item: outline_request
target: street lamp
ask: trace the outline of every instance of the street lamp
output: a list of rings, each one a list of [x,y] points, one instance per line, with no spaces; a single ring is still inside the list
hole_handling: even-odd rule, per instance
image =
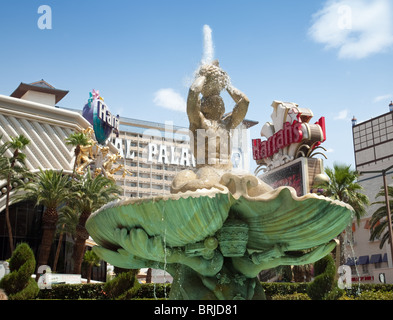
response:
[[[385,200],[386,204],[387,212],[388,223],[389,237],[390,242],[391,254],[392,260],[393,258],[393,234],[392,223],[390,206],[389,201],[388,191],[388,187],[386,178],[386,174],[389,170],[393,168],[393,165],[384,170],[368,171],[364,171],[360,172],[360,175],[368,173],[382,173],[384,185]]]

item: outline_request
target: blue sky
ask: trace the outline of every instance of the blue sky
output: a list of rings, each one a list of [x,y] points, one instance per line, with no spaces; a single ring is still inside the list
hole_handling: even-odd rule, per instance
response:
[[[171,121],[176,125],[188,127],[184,104],[194,71],[198,66],[203,54],[203,27],[206,23],[212,28],[215,54],[224,70],[230,75],[233,85],[245,93],[251,101],[247,117],[260,123],[251,130],[251,138],[258,138],[262,125],[270,119],[272,100],[295,102],[313,111],[315,122],[322,116],[326,117],[327,139],[323,146],[328,149],[326,165],[331,166],[335,161],[354,165],[351,125],[353,115],[360,121],[388,112],[388,105],[393,98],[392,76],[393,72],[393,5],[390,0],[278,0],[274,1],[262,0],[161,0],[69,1],[1,0],[0,5],[0,94],[9,95],[22,82],[28,83],[43,79],[56,87],[71,92],[58,104],[63,107],[82,109],[92,89],[99,90],[112,112],[127,117],[158,122]],[[51,7],[51,29],[40,29],[37,23],[43,13],[37,13],[41,4]],[[230,99],[226,99],[228,112],[233,106]]]

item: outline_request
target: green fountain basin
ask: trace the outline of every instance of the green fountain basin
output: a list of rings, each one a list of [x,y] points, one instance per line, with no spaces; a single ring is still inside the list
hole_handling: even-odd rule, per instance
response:
[[[346,204],[313,194],[297,197],[294,188],[283,187],[273,190],[254,176],[238,176],[228,172],[221,179],[222,187],[185,192],[147,199],[131,199],[110,203],[93,214],[87,222],[86,226],[90,235],[98,245],[94,249],[101,258],[116,266],[124,268],[141,268],[148,267],[165,269],[175,278],[172,295],[173,299],[228,298],[263,298],[263,294],[250,294],[250,290],[242,287],[247,286],[255,287],[255,278],[260,271],[282,265],[298,265],[315,262],[335,248],[336,244],[334,240],[352,221],[353,209]],[[185,289],[190,278],[193,286],[202,286],[204,290]]]

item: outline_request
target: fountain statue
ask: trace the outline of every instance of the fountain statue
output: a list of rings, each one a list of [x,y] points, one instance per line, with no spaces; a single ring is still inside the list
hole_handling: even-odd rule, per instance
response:
[[[163,269],[173,276],[169,299],[213,300],[218,299],[265,299],[264,291],[257,277],[259,272],[281,265],[301,265],[315,262],[333,250],[336,245],[335,239],[352,220],[353,209],[346,204],[313,194],[298,197],[295,190],[290,187],[272,188],[253,175],[233,170],[230,160],[231,148],[231,132],[244,120],[250,102],[245,95],[231,85],[228,75],[220,68],[218,61],[211,61],[200,67],[190,88],[187,103],[187,112],[190,124],[190,134],[197,165],[195,170],[185,170],[178,173],[172,183],[170,195],[138,199],[132,198],[109,203],[91,216],[86,225],[88,232],[97,244],[93,249],[103,259],[116,266],[129,269],[146,268]],[[232,112],[225,114],[225,107],[220,94],[223,90],[227,91],[236,104]]]

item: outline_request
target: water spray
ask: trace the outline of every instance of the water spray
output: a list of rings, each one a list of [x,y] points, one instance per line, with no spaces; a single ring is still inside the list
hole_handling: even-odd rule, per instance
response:
[[[212,37],[212,30],[208,25],[204,25],[203,27],[204,43],[204,48],[203,57],[201,63],[203,65],[208,64],[212,64],[214,57],[214,49]]]

